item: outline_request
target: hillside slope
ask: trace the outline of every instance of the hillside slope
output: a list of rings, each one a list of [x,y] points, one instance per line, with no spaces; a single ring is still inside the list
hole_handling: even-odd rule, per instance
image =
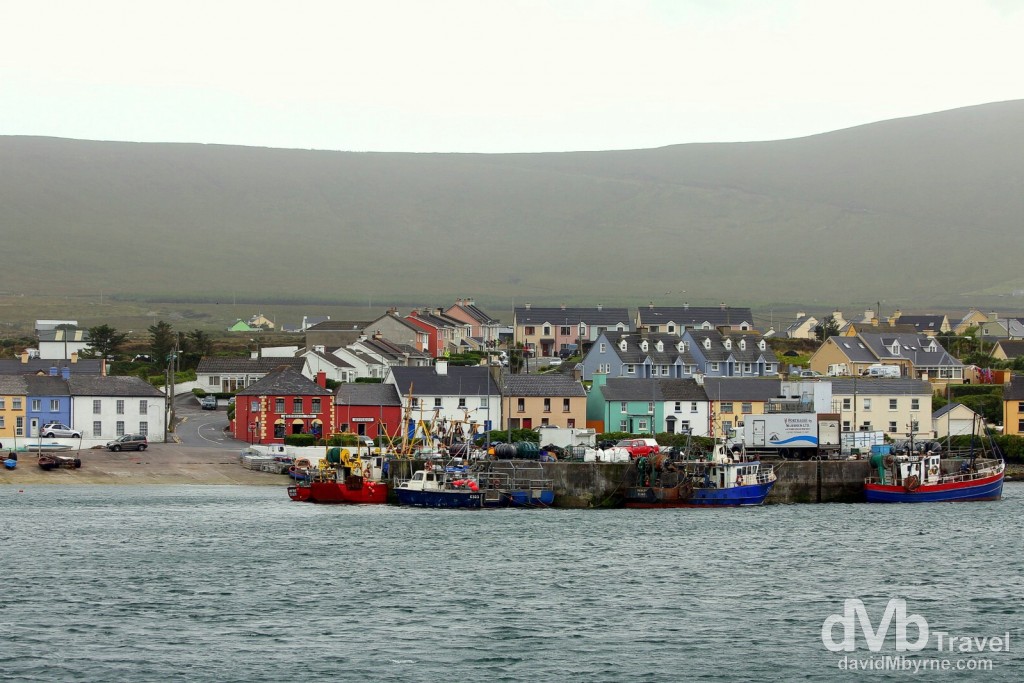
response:
[[[504,155],[354,153],[175,144],[146,144],[0,136],[0,213],[9,290],[59,294],[101,289],[110,294],[214,298],[241,292],[276,300],[431,303],[470,293],[483,302],[677,303],[677,299],[758,304],[791,301],[843,306],[886,298],[924,303],[1024,289],[1022,223],[1024,199],[1024,101],[1012,101],[872,124],[805,138],[772,142],[682,145],[650,150]]]

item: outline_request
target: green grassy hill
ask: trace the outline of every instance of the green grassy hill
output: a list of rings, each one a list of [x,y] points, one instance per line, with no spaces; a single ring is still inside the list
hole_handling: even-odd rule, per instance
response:
[[[279,302],[435,304],[468,294],[493,307],[519,302],[623,305],[719,302],[758,306],[781,302],[854,307],[877,300],[955,307],[1024,289],[1022,219],[1024,212],[1024,100],[888,121],[806,138],[773,142],[682,145],[650,150],[504,155],[353,153],[176,144],[143,144],[0,136],[0,217],[7,291],[57,295],[102,291],[110,296],[214,302],[234,298]]]

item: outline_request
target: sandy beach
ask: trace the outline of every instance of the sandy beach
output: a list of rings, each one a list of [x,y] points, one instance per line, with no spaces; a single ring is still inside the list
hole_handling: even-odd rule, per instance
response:
[[[18,453],[18,466],[15,470],[0,469],[0,485],[28,485],[51,484],[63,485],[84,484],[134,485],[147,484],[254,485],[285,486],[289,480],[287,476],[247,470],[240,465],[237,450],[190,448],[178,444],[153,444],[144,452],[112,452],[102,449],[71,450],[61,454],[80,457],[83,466],[78,469],[59,469],[44,471],[37,466],[35,453]]]

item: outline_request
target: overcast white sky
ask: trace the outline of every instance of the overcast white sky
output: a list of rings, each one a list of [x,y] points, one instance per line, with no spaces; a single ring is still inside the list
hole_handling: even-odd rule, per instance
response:
[[[148,0],[0,0],[0,135],[38,135],[105,140],[196,142],[316,149],[428,152],[503,152],[643,148],[689,142],[783,139],[886,119],[1024,97],[1024,0],[306,0],[179,0],[159,3]]]

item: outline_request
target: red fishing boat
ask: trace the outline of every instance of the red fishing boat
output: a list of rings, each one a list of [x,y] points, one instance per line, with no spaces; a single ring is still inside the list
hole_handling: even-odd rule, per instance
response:
[[[349,450],[338,447],[332,447],[327,450],[327,457],[308,471],[308,478],[297,481],[288,487],[288,494],[291,500],[330,504],[379,504],[387,502],[389,484],[384,480],[387,462],[384,456],[352,456]]]

